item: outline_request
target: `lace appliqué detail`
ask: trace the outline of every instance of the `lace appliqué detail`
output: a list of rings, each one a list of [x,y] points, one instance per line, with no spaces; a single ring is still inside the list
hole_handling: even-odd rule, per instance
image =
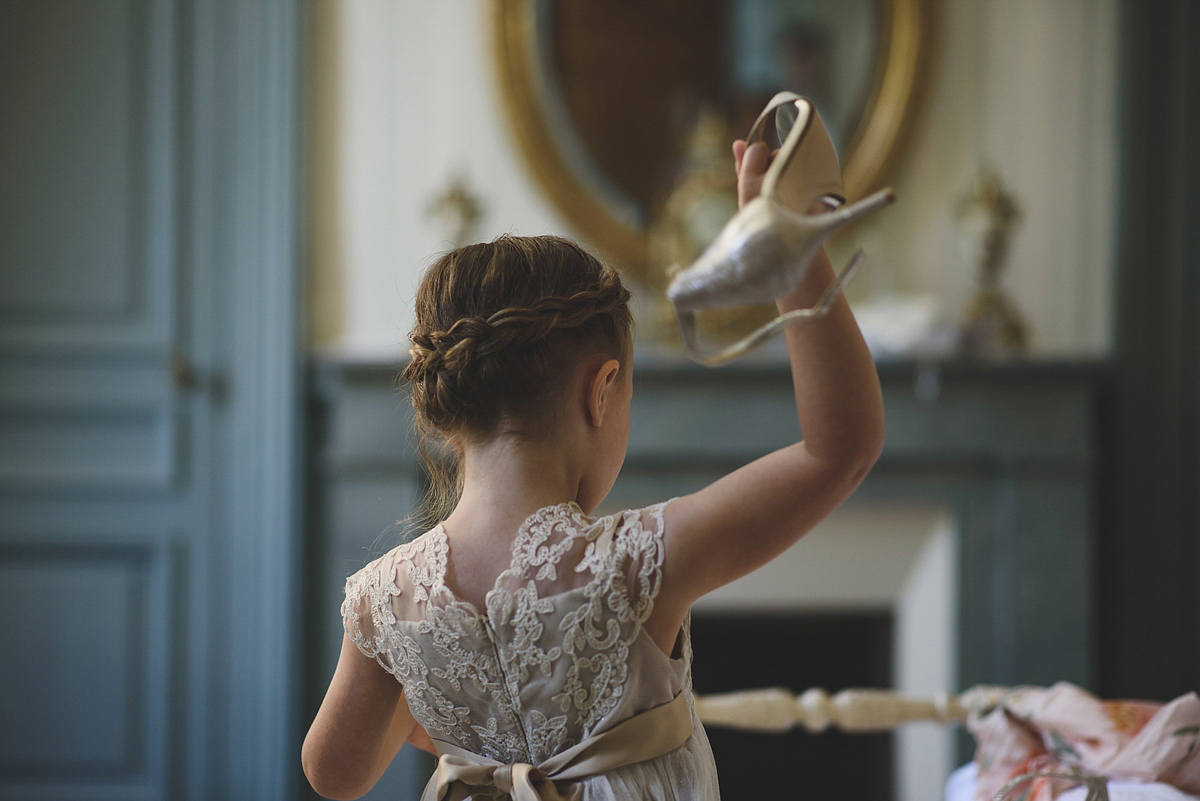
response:
[[[342,611],[348,635],[403,684],[412,714],[432,735],[498,761],[539,761],[585,738],[617,706],[629,683],[629,650],[650,613],[661,582],[664,555],[662,505],[595,520],[587,517],[572,503],[541,510],[525,522],[514,544],[512,561],[487,595],[485,612],[458,598],[445,584],[449,545],[440,526],[378,560],[350,578]],[[552,690],[552,700],[561,714],[549,714],[546,708],[525,710],[520,699],[533,680]],[[579,575],[568,581],[564,569]],[[567,555],[582,554],[570,565]],[[452,700],[471,699],[470,707]]]

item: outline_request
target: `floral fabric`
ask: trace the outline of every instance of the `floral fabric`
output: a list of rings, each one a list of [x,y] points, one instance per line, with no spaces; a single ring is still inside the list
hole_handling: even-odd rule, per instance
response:
[[[1113,778],[1163,782],[1192,795],[1200,795],[1200,698],[1193,691],[1166,704],[1143,701],[1104,701],[1069,683],[1059,683],[1049,688],[1019,688],[1004,696],[995,706],[973,713],[967,724],[977,740],[976,764],[979,770],[974,796],[975,801],[990,801],[1009,780],[1032,772],[1059,772],[1073,768]],[[1016,801],[1050,801],[1076,784],[1061,779],[1037,778],[1017,789]]]

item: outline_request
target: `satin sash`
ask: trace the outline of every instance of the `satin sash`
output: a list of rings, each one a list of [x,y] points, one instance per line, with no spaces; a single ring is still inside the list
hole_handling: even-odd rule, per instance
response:
[[[680,693],[672,701],[638,714],[613,727],[553,756],[536,766],[528,763],[503,764],[438,740],[433,740],[440,753],[439,763],[422,796],[422,801],[461,801],[469,797],[476,799],[510,799],[514,801],[576,801],[582,789],[577,787],[564,796],[554,782],[572,782],[663,755],[683,745],[692,734],[692,720],[685,693]]]

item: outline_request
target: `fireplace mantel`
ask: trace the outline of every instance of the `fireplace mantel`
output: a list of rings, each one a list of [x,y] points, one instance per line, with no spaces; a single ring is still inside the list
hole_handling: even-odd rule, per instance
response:
[[[850,503],[938,504],[952,511],[958,532],[957,689],[976,684],[1045,684],[1062,679],[1093,687],[1096,642],[1095,601],[1097,434],[1099,405],[1107,372],[1103,363],[1076,361],[997,363],[880,363],[888,430],[883,456]],[[407,405],[396,389],[394,365],[325,361],[313,365],[311,567],[318,591],[311,600],[318,624],[309,676],[327,676],[336,656],[339,602],[343,578],[395,541],[395,528],[380,534],[411,510],[423,483],[411,441]],[[748,460],[795,440],[797,426],[789,372],[780,365],[736,365],[714,371],[685,364],[637,365],[629,454],[614,494],[622,503],[658,500],[691,491]]]

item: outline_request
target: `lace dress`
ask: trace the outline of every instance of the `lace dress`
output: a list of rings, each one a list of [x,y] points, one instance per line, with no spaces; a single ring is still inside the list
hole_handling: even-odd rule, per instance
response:
[[[660,585],[664,555],[663,504],[593,520],[572,503],[541,509],[525,521],[515,539],[511,566],[499,575],[482,611],[456,596],[445,582],[450,547],[441,525],[382,556],[348,579],[342,612],[346,631],[363,653],[375,659],[403,685],[410,710],[434,740],[502,764],[538,764],[634,716],[685,694],[692,732],[678,749],[574,782],[567,789],[582,801],[638,799],[717,799],[719,795],[713,756],[691,700],[690,641],[686,622],[673,656],[666,655],[643,628]]]

